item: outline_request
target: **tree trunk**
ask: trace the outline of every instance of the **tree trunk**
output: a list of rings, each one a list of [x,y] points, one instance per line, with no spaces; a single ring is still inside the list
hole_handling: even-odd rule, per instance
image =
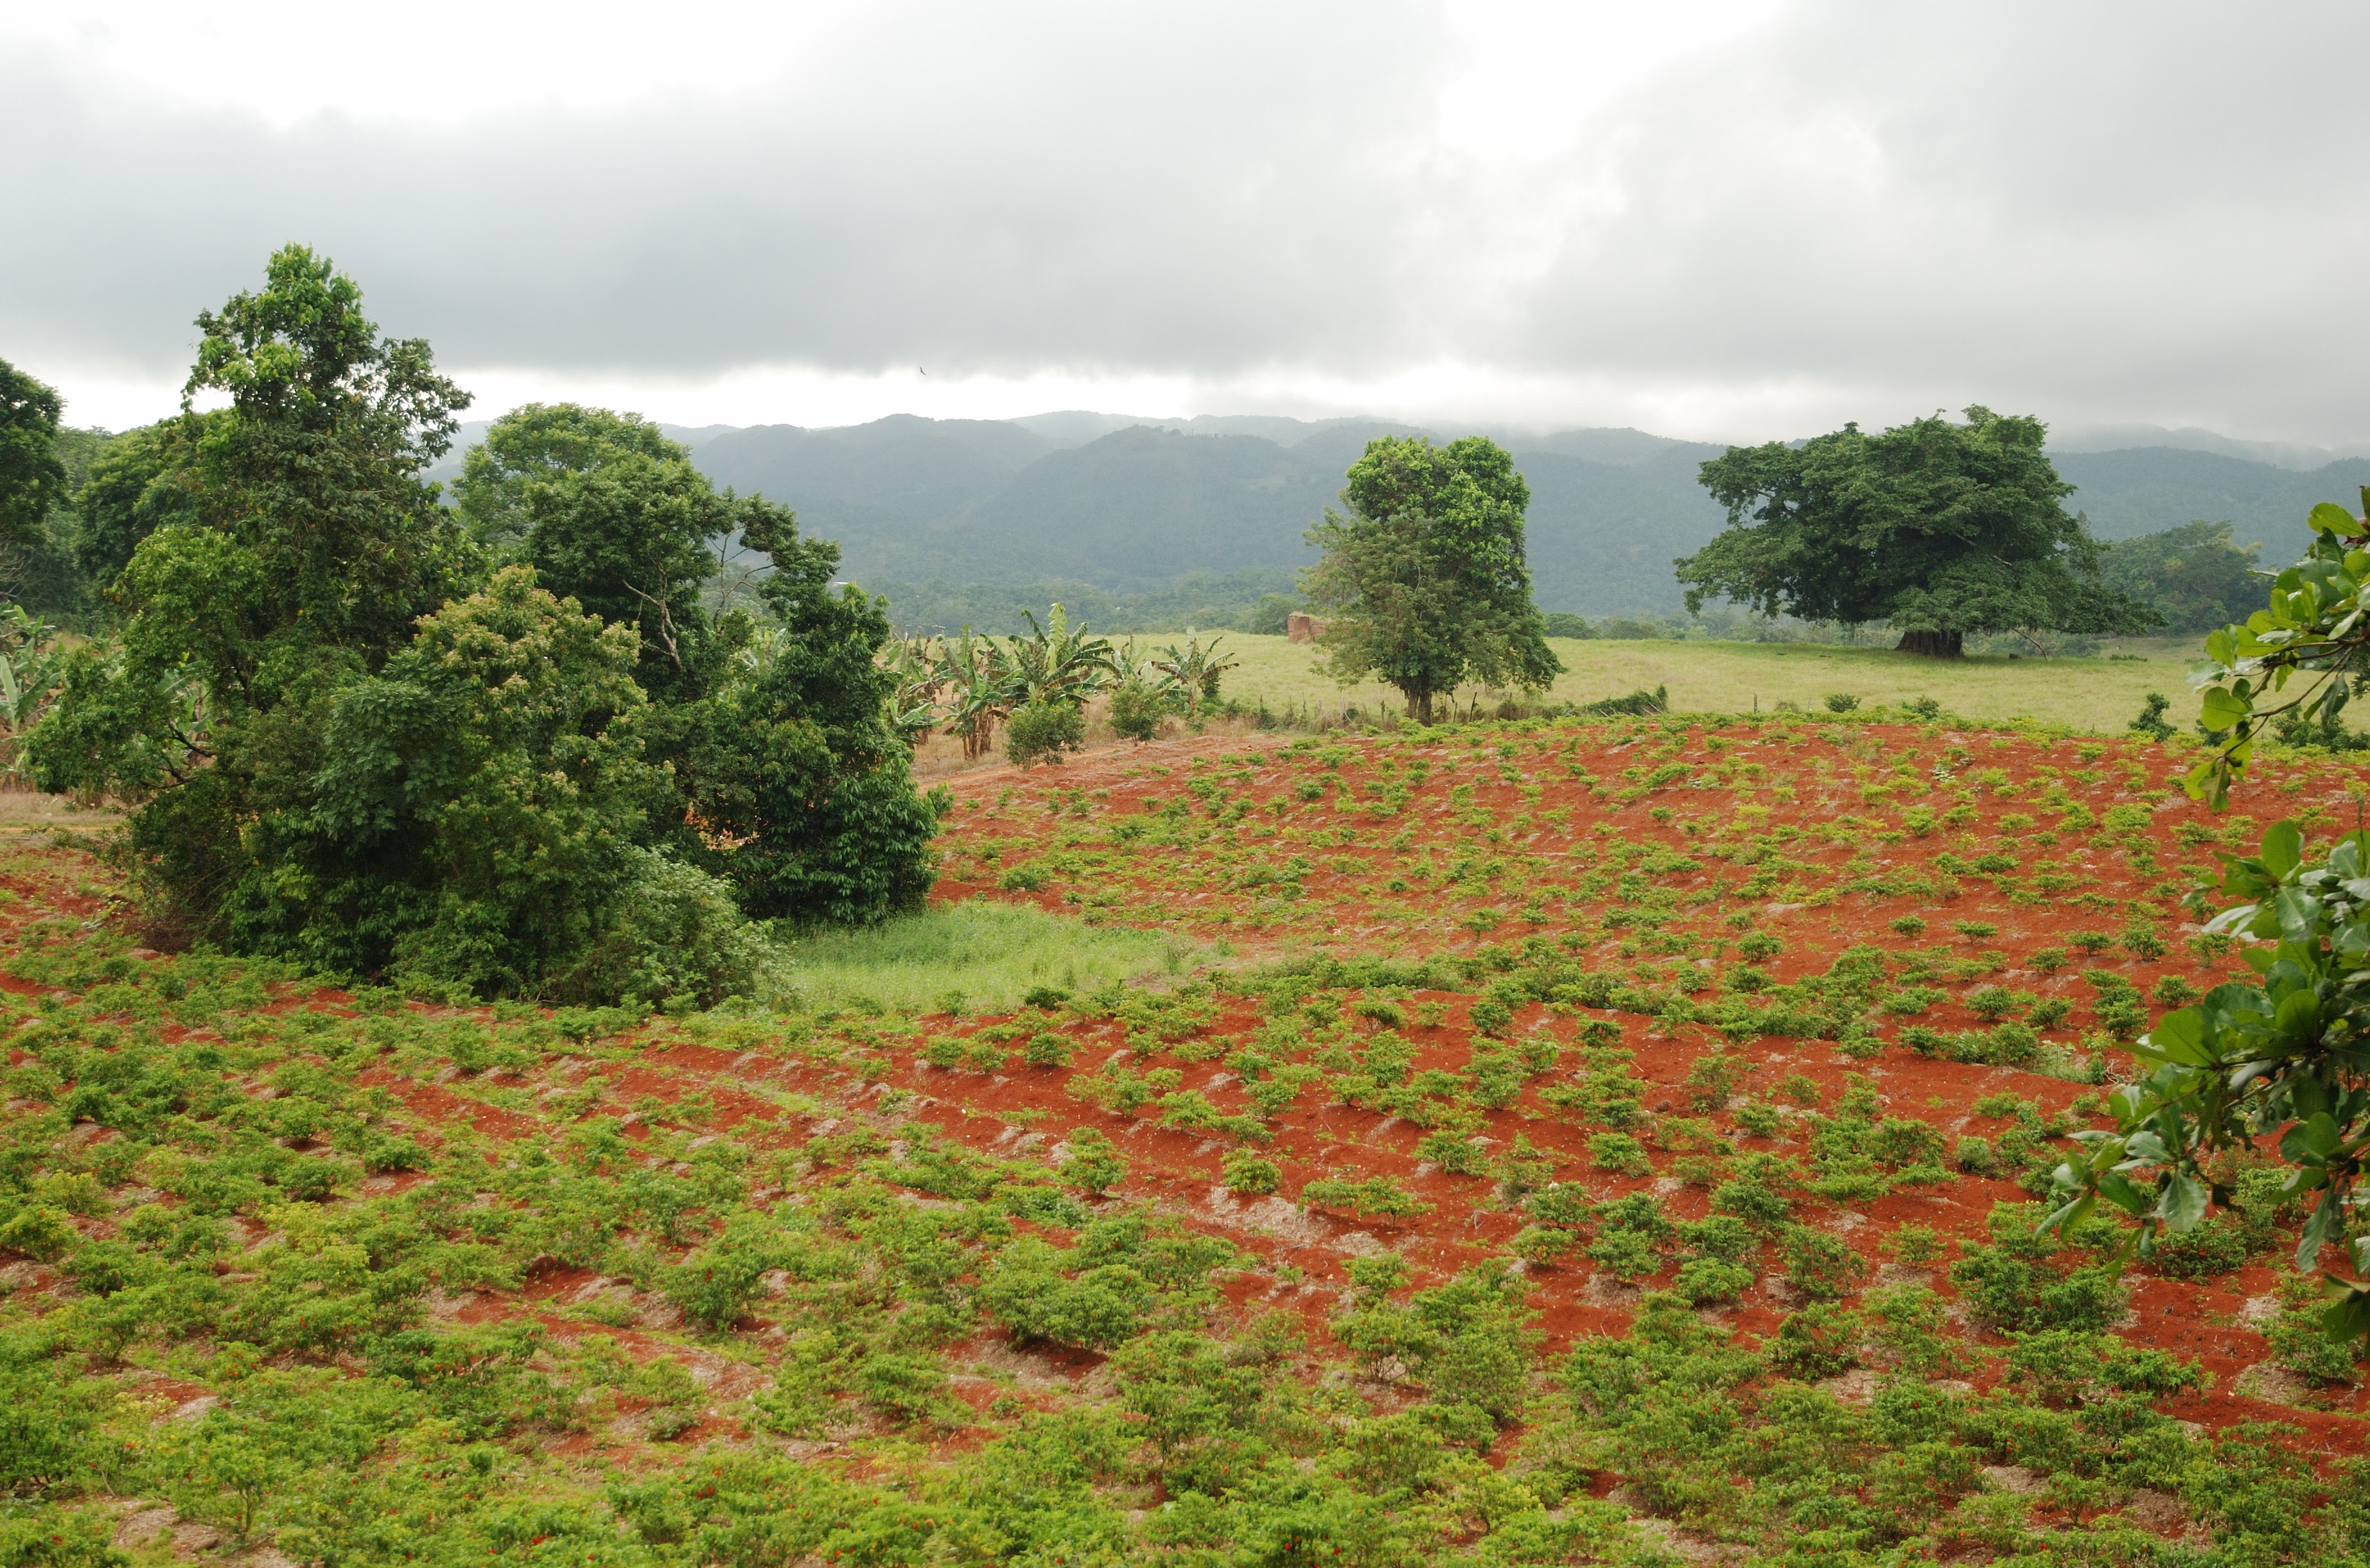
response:
[[[1407,692],[1409,716],[1418,724],[1428,727],[1432,724],[1432,692],[1426,691]]]
[[[1962,657],[1962,631],[1914,631],[1904,632],[1896,647],[1896,651],[1905,651],[1936,658],[1954,658]]]

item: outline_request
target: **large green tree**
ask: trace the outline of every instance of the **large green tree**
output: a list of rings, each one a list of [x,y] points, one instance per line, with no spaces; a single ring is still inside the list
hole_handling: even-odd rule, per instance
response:
[[[2163,619],[2169,633],[2200,635],[2244,618],[2263,597],[2267,578],[2257,570],[2261,544],[2237,545],[2230,522],[2198,521],[2172,529],[2109,543],[2100,550],[2101,578],[2107,586],[2153,608]]]
[[[651,830],[676,854],[730,880],[751,914],[843,923],[872,921],[917,905],[930,884],[935,808],[914,790],[908,749],[887,720],[894,680],[877,659],[891,633],[881,603],[857,589],[834,589],[838,547],[800,535],[793,514],[759,498],[717,492],[680,447],[635,417],[558,404],[527,406],[498,420],[466,458],[457,504],[481,535],[535,567],[541,583],[610,621],[636,627],[641,643],[637,678],[654,701],[640,725],[650,757],[668,769],[680,800]],[[769,560],[756,593],[765,627],[741,613],[713,614],[704,590],[718,570],[717,544],[732,536]]]
[[[934,808],[915,793],[874,658],[888,632],[879,601],[830,589],[836,548],[800,538],[788,511],[715,490],[676,447],[634,418],[571,407],[522,409],[468,464],[459,515],[422,475],[449,442],[466,397],[436,372],[424,343],[384,338],[362,314],[360,291],[324,259],[293,246],[270,258],[265,288],[198,318],[203,337],[180,422],[122,441],[98,467],[84,535],[95,566],[128,550],[110,589],[122,612],[116,633],[69,658],[60,697],[27,744],[43,787],[109,793],[134,804],[129,843],[155,934],[489,992],[598,999],[719,994],[750,976],[754,951],[742,910],[834,921],[873,919],[916,903],[928,885]],[[764,596],[781,622],[761,640],[747,615],[711,616],[702,601],[718,539],[738,530],[776,559]],[[209,390],[228,394],[228,407],[200,416],[189,406]]]
[[[267,882],[238,885],[228,919],[241,946],[289,952],[333,971],[415,973],[499,994],[531,989],[570,969],[615,919],[640,868],[634,856],[650,808],[663,809],[670,794],[664,773],[645,761],[639,728],[649,702],[633,679],[638,640],[630,626],[608,624],[535,586],[530,568],[510,567],[485,589],[421,618],[416,635],[377,672],[342,683],[327,707],[305,807],[269,814],[246,837],[250,853],[279,874]]]
[[[99,433],[62,427],[63,402],[55,390],[0,360],[0,594],[45,611],[72,612],[85,608],[88,591],[72,556],[67,507],[78,475]]]
[[[518,407],[493,423],[483,439],[464,454],[462,475],[455,486],[455,509],[477,539],[497,553],[516,553],[533,526],[529,494],[535,485],[593,473],[636,454],[661,463],[688,460],[688,450],[638,416],[568,403],[531,403]]]
[[[1332,674],[1345,684],[1372,675],[1398,689],[1418,722],[1431,723],[1435,697],[1468,681],[1542,690],[1560,670],[1534,603],[1524,553],[1524,515],[1530,490],[1505,451],[1477,435],[1438,448],[1423,436],[1375,439],[1348,472],[1340,511],[1331,509],[1306,535],[1324,555],[1302,575],[1303,590],[1329,617],[1323,642]]]
[[[1970,632],[2134,633],[2160,624],[2148,607],[2099,580],[2100,550],[2081,519],[2064,509],[2073,487],[2061,480],[2043,449],[2045,429],[2039,420],[1973,406],[1961,424],[1939,415],[1869,436],[1855,424],[1801,444],[1734,448],[1702,465],[1699,480],[1728,510],[1728,528],[1699,551],[1675,563],[1691,612],[1715,596],[1812,621],[1886,624],[1900,631],[1902,650],[1957,658]]]
[[[66,499],[67,473],[57,451],[63,406],[56,391],[5,361],[0,361],[0,550],[22,550],[36,534],[51,510]]]
[[[735,884],[749,914],[810,922],[868,923],[919,907],[935,876],[930,840],[949,802],[943,791],[917,794],[911,776],[911,750],[890,719],[896,678],[879,659],[892,635],[884,601],[851,584],[834,587],[840,554],[834,543],[800,536],[792,512],[751,498],[735,517],[747,545],[771,561],[757,590],[770,624],[734,661],[734,673],[704,705],[702,731],[688,750],[691,816],[710,848],[711,863]]]
[[[125,431],[98,449],[77,495],[75,553],[79,567],[100,593],[109,589],[124,570],[140,542],[165,526],[201,521],[202,501],[195,459],[210,425],[226,417],[226,412],[171,418]]]
[[[467,396],[436,372],[424,342],[384,338],[362,313],[360,290],[324,258],[293,245],[270,258],[264,288],[200,315],[201,349],[184,393],[188,495],[132,551],[115,589],[124,616],[120,639],[82,648],[69,662],[61,699],[28,746],[42,787],[113,793],[138,802],[130,844],[161,927],[247,947],[302,919],[280,906],[309,907],[304,875],[262,853],[271,843],[304,841],[320,741],[344,682],[375,672],[410,640],[416,622],[477,578],[477,554],[420,475],[446,448]],[[229,407],[207,419],[188,410],[206,392],[227,394]],[[138,461],[143,491],[167,464]]]

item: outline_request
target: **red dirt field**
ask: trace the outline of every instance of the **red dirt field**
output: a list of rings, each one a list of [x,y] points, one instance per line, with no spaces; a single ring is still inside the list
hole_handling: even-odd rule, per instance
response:
[[[1690,1277],[1688,1246],[1744,1187],[1771,1183],[1787,1218],[1754,1230],[1743,1288],[1694,1300],[1696,1321],[1765,1348],[1821,1294],[1865,1312],[1923,1287],[1947,1322],[1932,1387],[1974,1396],[2003,1386],[2017,1336],[1964,1287],[1966,1264],[2025,1235],[1996,1207],[2031,1203],[2074,1129],[2096,1125],[2147,1020],[2244,969],[2241,952],[2201,933],[2216,851],[2248,851],[2261,823],[2292,816],[2324,832],[2354,824],[2363,780],[2330,761],[2266,761],[2220,818],[2180,795],[2181,752],[2087,737],[1785,719],[1716,727],[1663,718],[1300,741],[1226,737],[1154,744],[1035,771],[956,776],[936,900],[1005,899],[1190,938],[1203,967],[1086,996],[1047,995],[1017,1015],[806,1016],[744,1008],[669,1019],[424,1006],[208,958],[162,958],[108,933],[109,885],[78,853],[18,848],[0,880],[0,984],[20,1006],[8,1054],[21,1116],[79,1093],[41,1031],[216,1052],[229,1120],[270,1118],[275,1099],[316,1093],[339,1130],[276,1136],[300,1156],[417,1146],[339,1177],[339,1203],[425,1205],[452,1236],[478,1210],[511,1263],[441,1273],[421,1310],[438,1326],[535,1325],[549,1366],[608,1368],[593,1415],[551,1430],[550,1462],[650,1471],[683,1443],[769,1449],[870,1485],[919,1454],[950,1465],[1107,1389],[1114,1370],[1100,1352],[970,1321],[936,1350],[949,1405],[915,1427],[838,1388],[827,1420],[789,1428],[764,1400],[841,1300],[829,1268],[784,1263],[749,1302],[703,1328],[684,1274],[724,1247],[725,1214],[820,1214],[869,1181],[926,1217],[971,1203],[964,1182],[1071,1185],[1089,1132],[1108,1137],[1125,1173],[1063,1223],[1015,1209],[1007,1233],[1073,1247],[1092,1218],[1143,1214],[1234,1248],[1206,1307],[1220,1333],[1283,1313],[1314,1348],[1287,1364],[1314,1398],[1346,1375],[1332,1342],[1360,1299],[1352,1263],[1396,1253],[1415,1292],[1511,1265],[1523,1284],[1536,1368],[1624,1334]],[[2195,1362],[2202,1385],[2152,1398],[2155,1411],[2210,1436],[2267,1425],[2321,1471],[2370,1448],[2370,1397],[2359,1381],[2299,1372],[2272,1343],[2294,1217],[2219,1267],[2128,1270],[2118,1338]],[[247,1240],[217,1272],[266,1278],[287,1210],[172,1186],[187,1162],[145,1156],[72,1223],[84,1241],[128,1235],[132,1213],[232,1203]],[[531,1195],[545,1170],[645,1196],[603,1247],[579,1253]],[[1603,1263],[1605,1215],[1636,1194],[1663,1227],[1645,1265]],[[10,1274],[11,1310],[72,1314],[77,1292],[57,1265],[29,1254]],[[1375,1416],[1420,1410],[1419,1383],[1384,1356],[1344,1383]],[[1839,1403],[1864,1406],[1891,1362],[1865,1349],[1862,1369],[1814,1380]],[[1600,1218],[1559,1241],[1531,1196],[1560,1187]],[[1840,1242],[1830,1288],[1785,1259],[1803,1235]],[[1532,1463],[1515,1421],[1485,1457],[1511,1476]],[[983,1249],[947,1276],[972,1292],[993,1273]],[[1623,1472],[1595,1466],[1586,1494],[1625,1498]],[[2112,1512],[2112,1499],[2047,1505],[2084,1523]],[[2036,1265],[2053,1277],[2088,1265],[2077,1246]],[[61,1145],[130,1136],[86,1119]],[[2178,1538],[2198,1510],[2146,1527]]]
[[[2355,770],[2311,761],[2259,766],[2235,813],[2218,818],[2178,791],[2185,757],[2090,738],[1803,723],[1741,730],[1644,720],[1616,727],[1346,744],[1247,745],[1234,738],[1159,744],[1015,777],[959,779],[943,898],[999,896],[1227,941],[1250,953],[1406,954],[1544,939],[1586,961],[1653,970],[1655,944],[1607,918],[1634,871],[1663,860],[1662,944],[1693,934],[1717,973],[1743,924],[1784,944],[1759,969],[1779,986],[1824,970],[1843,948],[1871,943],[1894,959],[1937,940],[1985,970],[1976,983],[1940,979],[1916,1022],[1945,1032],[1983,1027],[1966,995],[1989,984],[2083,1005],[2094,994],[2082,971],[2115,973],[2144,994],[2169,976],[2201,990],[2244,969],[2183,945],[2199,929],[2178,898],[2213,876],[2212,848],[2250,849],[2256,811],[2351,826],[2363,785]],[[1336,1233],[1316,1245],[1255,1242],[1321,1280],[1348,1239],[1370,1236],[1442,1275],[1503,1250],[1520,1217],[1474,1207],[1475,1182],[1441,1173],[1414,1154],[1421,1127],[1335,1104],[1281,1124],[1271,1154],[1295,1174],[1341,1168],[1396,1175],[1436,1207],[1418,1221],[1325,1221]],[[2331,1450],[2361,1452],[2364,1426],[2239,1395],[2231,1386],[2265,1351],[2240,1316],[2278,1277],[2261,1265],[2204,1285],[2139,1274],[2127,1338],[2200,1358],[2216,1388],[2180,1401],[2181,1417],[2215,1427],[2272,1418],[2301,1422]],[[2086,1091],[2036,1071],[1927,1059],[1894,1043],[1860,1060],[1821,1042],[1763,1037],[1735,1042],[1750,1090],[1794,1073],[1814,1080],[1829,1103],[1852,1073],[1874,1080],[1888,1113],[1914,1115],[1953,1135],[1997,1129],[1973,1103],[2012,1093],[2054,1116]],[[1967,1177],[1823,1214],[1873,1266],[1901,1223],[1929,1225],[1950,1241],[1982,1239],[1991,1204],[2025,1196],[2010,1182]],[[1578,1017],[1613,1022],[1666,1110],[1717,1033],[1603,1010],[1532,1007],[1515,1015],[1510,1033],[1569,1041]],[[1061,1111],[1064,1074],[1024,1070],[993,1081],[926,1070],[892,1080],[941,1100],[925,1113],[963,1136],[978,1112]],[[1126,1135],[1179,1212],[1213,1211],[1196,1189],[1218,1181],[1217,1146],[1134,1117]],[[1534,1272],[1543,1325],[1553,1339],[1619,1331],[1628,1314],[1589,1299],[1588,1280],[1551,1267]],[[1586,1136],[1525,1096],[1490,1117],[1486,1138],[1527,1137],[1566,1175],[1583,1167]],[[1463,1066],[1469,1049],[1461,996],[1415,992],[1447,1008],[1414,1068]],[[2160,956],[2116,944],[2043,970],[2027,961],[2083,933],[2117,934],[2136,922],[2160,933]],[[1677,1216],[1700,1217],[1705,1196],[1673,1181],[1592,1176],[1595,1195],[1653,1189]],[[1296,856],[1310,865],[1289,898],[1264,895],[1258,874]],[[1769,1333],[1785,1309],[1760,1299],[1722,1315],[1746,1333]],[[1232,1010],[1196,1040],[1241,1036],[1256,1018]],[[1117,1025],[1074,1031],[1083,1047],[1119,1048]],[[1480,877],[1439,875],[1455,857],[1486,862]],[[1203,1089],[1224,1110],[1242,1109],[1239,1088]],[[1903,914],[1929,922],[1916,940],[1892,928]],[[1992,874],[1972,868],[1988,853],[2017,863]],[[2106,1047],[2106,1073],[2128,1070],[2128,1054]],[[1042,879],[1016,889],[1015,866]]]

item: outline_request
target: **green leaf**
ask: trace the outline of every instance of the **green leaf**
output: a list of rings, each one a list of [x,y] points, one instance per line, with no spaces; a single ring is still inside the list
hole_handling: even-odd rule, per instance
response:
[[[2078,1223],[2096,1207],[2095,1195],[2084,1193],[2049,1214],[2036,1228],[2036,1235],[2054,1231],[2062,1234],[2065,1226]]]
[[[2280,934],[2284,941],[2304,944],[2311,943],[2317,935],[2322,905],[2319,898],[2295,887],[2283,887],[2274,896],[2273,901]]]
[[[2201,695],[2201,721],[2206,728],[2218,730],[2230,729],[2249,715],[2251,704],[2227,689],[2216,686],[2206,688]]]
[[[2204,1216],[2210,1196],[2206,1186],[2187,1172],[2176,1172],[2166,1184],[2157,1211],[2175,1233],[2192,1230]]]
[[[2097,1184],[2100,1196],[2119,1208],[2134,1217],[2145,1215],[2149,1207],[2147,1196],[2134,1184],[2118,1173],[2108,1171],[2100,1173]]]
[[[2370,1335],[2370,1290],[2359,1285],[2341,1285],[2332,1282],[2334,1298],[2320,1316],[2321,1327],[2330,1338],[2342,1343]]]
[[[2284,819],[2273,824],[2265,831],[2261,843],[2261,860],[2273,876],[2284,878],[2300,864],[2302,857],[2303,835],[2300,827],[2292,819]]]
[[[2283,1157],[2297,1164],[2321,1164],[2342,1145],[2343,1138],[2334,1119],[2325,1111],[2316,1113],[2293,1125],[2281,1139],[2280,1148]]]
[[[2330,1238],[2337,1226],[2341,1207],[2334,1193],[2327,1193],[2317,1204],[2303,1231],[2295,1257],[2295,1266],[2300,1272],[2309,1271],[2320,1249]]]
[[[2274,1031],[2281,1040],[2295,1047],[2307,1047],[2318,1041],[2323,1030],[2324,1017],[2321,1002],[2313,990],[2292,991],[2279,1001],[2274,1020]]]
[[[2215,1065],[2216,1059],[2209,1047],[2213,1032],[2208,1019],[2201,1008],[2190,1007],[2164,1015],[2139,1042],[2150,1057],[2201,1067]]]
[[[2340,505],[2330,502],[2320,502],[2314,507],[2307,517],[2308,525],[2316,531],[2345,538],[2354,537],[2364,532],[2364,524]]]
[[[2217,753],[2195,763],[2183,779],[2183,789],[2190,796],[2216,812],[2226,807],[2231,773],[2230,764]]]

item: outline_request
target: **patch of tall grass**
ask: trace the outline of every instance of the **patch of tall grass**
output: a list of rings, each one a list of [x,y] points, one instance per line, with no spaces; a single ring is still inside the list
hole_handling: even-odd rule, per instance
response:
[[[1117,980],[1183,976],[1213,956],[1207,950],[1177,936],[1113,926],[1093,926],[1029,906],[974,899],[864,929],[819,931],[783,937],[760,979],[760,1001],[781,1011],[875,1013],[963,1010],[1002,1012],[1018,1008],[1030,990],[1048,986],[1081,994]]]

